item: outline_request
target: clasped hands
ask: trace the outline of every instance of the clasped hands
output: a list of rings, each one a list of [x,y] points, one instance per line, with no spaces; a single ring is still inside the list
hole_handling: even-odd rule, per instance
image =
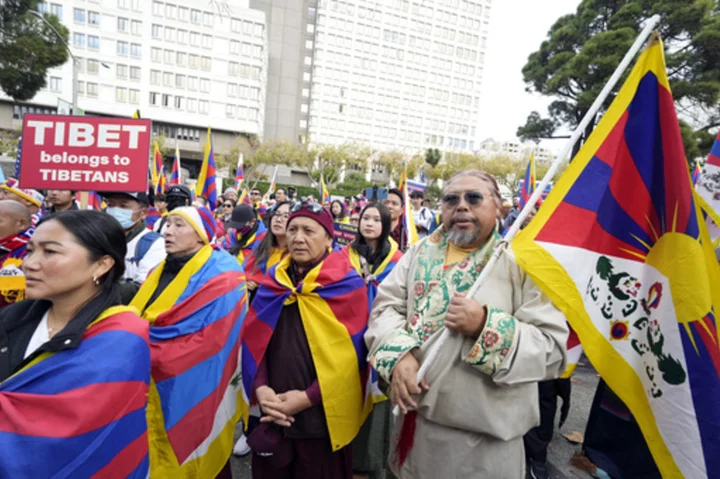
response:
[[[423,377],[417,385],[417,374],[419,370],[419,363],[412,353],[406,353],[397,363],[392,373],[391,390],[391,400],[393,404],[398,406],[403,414],[407,414],[408,408],[417,409],[417,404],[411,396],[420,394],[423,390],[427,391],[430,387]],[[456,293],[451,300],[446,316],[445,326],[449,329],[474,339],[478,338],[485,326],[487,318],[487,311],[485,307],[472,299],[466,298],[464,294]]]
[[[312,404],[308,396],[304,391],[292,390],[277,394],[273,389],[268,386],[261,386],[256,390],[255,394],[263,414],[260,421],[266,423],[273,422],[278,425],[285,427],[291,426],[295,420],[293,416],[298,413],[312,406]]]

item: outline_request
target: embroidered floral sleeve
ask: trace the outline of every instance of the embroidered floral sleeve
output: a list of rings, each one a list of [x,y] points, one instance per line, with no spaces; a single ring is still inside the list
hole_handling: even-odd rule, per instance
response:
[[[384,340],[371,359],[374,367],[378,373],[385,381],[390,382],[393,370],[398,361],[409,351],[414,348],[421,346],[421,342],[415,337],[404,330],[396,330]]]
[[[463,360],[485,374],[493,376],[506,358],[516,338],[516,321],[514,317],[499,309],[488,307],[487,320],[484,328],[478,339],[468,353],[463,356]]]

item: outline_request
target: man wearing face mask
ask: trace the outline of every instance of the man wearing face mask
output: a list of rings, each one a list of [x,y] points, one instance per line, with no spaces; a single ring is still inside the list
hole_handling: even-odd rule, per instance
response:
[[[232,212],[231,218],[227,225],[228,231],[222,243],[222,247],[235,257],[243,267],[252,253],[266,235],[267,229],[264,223],[258,220],[257,215],[252,206],[248,205],[237,205]]]
[[[125,272],[120,284],[122,301],[123,304],[129,304],[137,291],[148,275],[165,257],[166,253],[163,239],[161,235],[146,228],[145,221],[149,205],[147,194],[140,193],[108,192],[102,194],[107,204],[106,213],[114,217],[120,224],[125,232],[127,244],[127,251],[125,259]]]

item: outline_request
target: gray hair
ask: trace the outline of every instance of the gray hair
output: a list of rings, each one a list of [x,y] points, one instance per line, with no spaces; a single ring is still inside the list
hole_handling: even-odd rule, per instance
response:
[[[451,177],[447,182],[444,187],[443,193],[445,194],[447,190],[454,182],[460,178],[468,176],[478,178],[487,184],[492,194],[494,200],[498,209],[502,209],[502,200],[497,182],[493,176],[487,173],[477,169],[473,169],[469,170],[461,171]]]

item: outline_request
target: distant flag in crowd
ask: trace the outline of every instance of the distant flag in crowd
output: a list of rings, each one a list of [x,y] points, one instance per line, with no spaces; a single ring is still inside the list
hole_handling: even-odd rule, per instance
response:
[[[240,153],[238,159],[235,181],[235,186],[234,184],[235,189],[239,191],[241,187],[244,180],[244,175],[243,162],[244,158],[242,153]]]
[[[163,165],[163,157],[156,142],[154,145],[154,152],[151,173],[152,184],[154,188],[157,188],[158,181],[160,172]]]
[[[272,195],[275,191],[278,168],[279,167],[275,166],[270,184],[269,188],[268,189],[263,198],[263,201],[266,202],[269,200],[271,193]]]
[[[132,116],[133,119],[139,119],[141,118],[139,109],[136,109]]]
[[[171,176],[170,181],[170,185],[177,185],[182,184],[181,170],[179,148],[177,144],[176,145],[175,156],[174,156]]]
[[[211,129],[208,127],[207,137],[205,147],[204,157],[195,191],[195,197],[201,196],[207,199],[209,207],[213,212],[216,209],[217,203],[216,165],[215,164],[211,133]]]
[[[160,171],[155,188],[155,195],[159,195],[167,193],[167,180],[165,172],[165,168],[163,164],[160,168]]]
[[[408,247],[416,243],[419,239],[414,219],[412,206],[409,195],[409,182],[407,179],[407,165],[404,165],[403,172],[401,178],[400,185],[402,185],[401,191],[403,195],[404,203],[404,212],[403,216],[404,228],[407,235],[407,245]]]
[[[420,182],[424,184],[426,184],[425,167],[425,165],[424,164],[422,168]]]
[[[531,154],[520,193],[520,206],[523,207],[531,197],[535,190],[536,184],[535,163],[535,159],[534,154]]]
[[[95,191],[89,191],[88,194],[88,203],[87,207],[90,209],[99,211],[103,209],[103,202],[101,196]]]
[[[720,402],[720,361],[716,317],[720,310],[720,268],[694,196],[673,99],[666,72],[662,42],[655,36],[636,64],[616,98],[531,223],[513,241],[512,248],[519,265],[565,315],[581,341],[584,352],[610,388],[628,406],[642,432],[662,477],[720,477],[720,420],[717,407]]]
[[[692,180],[694,187],[698,182],[702,173],[699,162],[696,162],[695,167],[692,174]]]
[[[710,231],[711,236],[714,241],[720,240],[720,185],[713,178],[720,178],[720,132],[719,132],[704,166],[704,174],[701,174],[694,188],[698,194],[698,201],[703,210],[707,215],[706,223]]]
[[[252,203],[247,188],[243,187],[238,202],[238,204],[243,204],[252,206]]]
[[[325,205],[329,203],[330,201],[330,196],[325,182],[323,173],[321,172],[320,180],[321,188],[321,199],[320,204]]]

